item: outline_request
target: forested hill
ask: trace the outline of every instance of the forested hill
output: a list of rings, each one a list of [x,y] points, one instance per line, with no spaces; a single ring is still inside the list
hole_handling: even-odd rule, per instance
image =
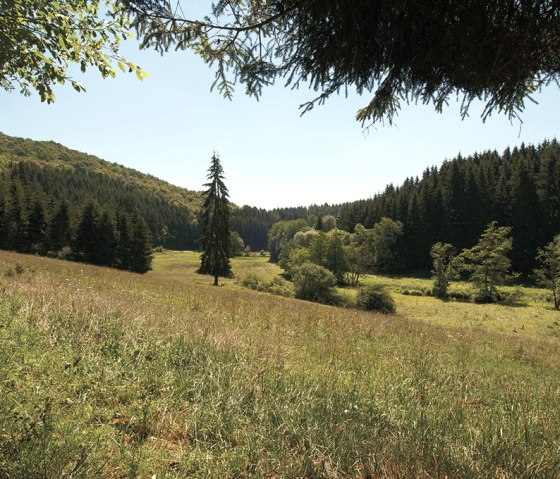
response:
[[[560,233],[560,144],[555,140],[544,142],[538,146],[522,146],[505,150],[501,155],[495,151],[490,151],[465,158],[461,156],[446,162],[438,169],[434,167],[426,169],[421,178],[409,178],[399,187],[389,185],[384,192],[369,199],[346,204],[338,216],[338,227],[350,231],[359,223],[369,228],[383,217],[389,217],[402,222],[404,226],[400,255],[403,269],[431,269],[430,248],[437,241],[452,243],[458,250],[473,246],[488,223],[495,220],[501,225],[512,227],[513,246],[512,259],[514,271],[529,273],[534,265],[534,259],[538,248],[551,241],[554,235]]]
[[[75,225],[87,201],[93,200],[114,218],[120,211],[131,215],[136,211],[144,218],[150,230],[153,244],[180,250],[196,248],[199,235],[198,217],[202,203],[202,193],[180,188],[154,177],[120,165],[102,160],[94,156],[73,150],[51,141],[45,142],[13,137],[0,133],[0,205],[14,203],[10,196],[17,189],[24,211],[29,211],[37,200],[41,204],[47,217],[52,217],[57,206],[63,199],[67,202]],[[279,208],[268,210],[248,206],[238,207],[233,204],[232,227],[254,251],[267,249],[268,231],[276,221],[304,218],[314,221],[319,215],[337,215],[342,207],[325,204],[305,207]]]
[[[18,184],[25,198],[38,198],[47,210],[64,199],[69,203],[71,214],[75,218],[89,199],[93,199],[105,210],[113,214],[122,211],[132,214],[136,210],[144,218],[151,232],[154,244],[176,249],[193,249],[197,236],[197,216],[203,200],[199,192],[189,191],[129,168],[102,160],[94,156],[69,149],[55,142],[45,142],[13,137],[0,133],[0,185],[5,193],[9,191],[9,185]]]

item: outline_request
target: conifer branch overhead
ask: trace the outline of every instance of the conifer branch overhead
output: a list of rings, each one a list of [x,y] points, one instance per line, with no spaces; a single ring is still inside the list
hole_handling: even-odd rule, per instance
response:
[[[122,0],[134,17],[134,25],[141,37],[143,47],[154,48],[162,53],[171,48],[179,50],[191,49],[217,70],[214,86],[226,97],[231,97],[235,83],[243,84],[247,93],[258,98],[262,93],[262,88],[280,79],[295,89],[305,82],[318,93],[317,97],[302,105],[303,113],[326,101],[332,94],[354,89],[360,94],[372,94],[370,101],[355,115],[360,122],[393,121],[403,103],[420,102],[433,105],[437,111],[442,111],[453,96],[461,100],[461,117],[467,116],[473,101],[480,100],[486,105],[481,117],[485,120],[492,112],[504,113],[510,118],[518,117],[533,94],[549,83],[560,83],[560,2],[556,0],[527,0],[521,1],[445,0],[441,2],[411,0],[221,0],[211,7],[210,16],[200,20],[184,16],[180,1],[158,0]]]

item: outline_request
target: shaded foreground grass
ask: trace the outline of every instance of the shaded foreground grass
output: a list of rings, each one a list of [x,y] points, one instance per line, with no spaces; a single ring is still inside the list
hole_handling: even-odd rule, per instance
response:
[[[267,477],[363,478],[432,477],[557,477],[560,469],[560,349],[558,340],[446,326],[318,305],[236,288],[229,280],[223,288],[212,288],[208,279],[194,274],[194,264],[177,262],[181,255],[157,258],[155,271],[145,276],[1,252],[0,261],[0,478],[86,477]],[[234,264],[234,269],[265,267],[245,261]]]

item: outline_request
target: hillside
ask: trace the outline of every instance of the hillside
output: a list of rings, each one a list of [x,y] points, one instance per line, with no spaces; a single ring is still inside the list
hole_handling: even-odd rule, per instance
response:
[[[154,245],[177,250],[193,249],[197,247],[198,232],[198,217],[202,201],[201,193],[178,187],[157,178],[117,164],[108,162],[91,155],[70,149],[51,141],[37,141],[10,136],[0,133],[0,186],[5,192],[14,181],[20,182],[27,198],[39,196],[46,207],[51,206],[63,199],[68,202],[75,218],[90,197],[113,214],[122,209],[131,214],[137,209],[146,222],[151,232]],[[273,223],[282,220],[304,218],[315,218],[319,215],[337,214],[343,206],[326,204],[268,210],[248,206],[238,207],[233,204],[232,227],[254,251],[267,249],[267,233]]]
[[[130,212],[137,210],[144,217],[152,234],[154,243],[176,249],[188,249],[194,247],[197,236],[197,217],[202,201],[200,193],[183,189],[151,176],[117,164],[108,162],[91,155],[73,150],[54,142],[45,142],[13,137],[0,133],[0,184],[4,183],[4,189],[7,190],[7,184],[14,179],[19,181],[24,189],[41,198],[46,205],[65,199],[75,214],[88,199],[92,198],[105,209],[115,212],[120,209]]]

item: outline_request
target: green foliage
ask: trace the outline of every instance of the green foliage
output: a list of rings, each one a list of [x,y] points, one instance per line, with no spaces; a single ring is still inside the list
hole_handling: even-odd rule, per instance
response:
[[[470,249],[464,250],[459,257],[463,263],[462,268],[470,273],[470,279],[477,290],[476,301],[481,302],[495,302],[501,297],[497,287],[513,276],[509,274],[511,262],[508,256],[512,248],[512,240],[509,236],[512,227],[498,227],[496,222],[491,222],[481,236],[477,245]]]
[[[539,249],[537,258],[540,268],[534,270],[534,275],[537,283],[551,291],[554,305],[557,310],[560,310],[560,235],[556,235],[551,242],[547,244],[541,249]]]
[[[292,278],[294,284],[295,294],[295,298],[324,303],[329,303],[333,301],[333,288],[336,284],[336,277],[328,269],[313,263],[307,262],[298,266],[293,269]]]
[[[451,244],[438,242],[432,246],[431,254],[433,261],[432,279],[434,280],[433,292],[434,296],[441,298],[446,298],[448,295],[448,290],[450,281],[457,278],[459,270],[459,266],[454,248]]]
[[[347,252],[344,246],[343,237],[348,234],[339,230],[333,229],[327,235],[327,248],[325,253],[325,257],[323,261],[324,266],[335,275],[338,284],[344,284],[344,279],[349,267],[348,263]]]
[[[19,89],[26,96],[30,95],[32,90],[37,90],[42,101],[50,103],[54,101],[53,85],[69,82],[76,91],[85,91],[84,87],[68,74],[69,64],[77,64],[84,73],[89,66],[98,70],[103,77],[114,77],[116,73],[115,63],[123,71],[135,72],[140,81],[147,75],[136,65],[128,61],[118,53],[121,39],[129,37],[129,16],[119,2],[107,0],[103,2],[76,0],[59,0],[46,2],[41,0],[11,0],[1,2],[0,17],[0,57],[2,61],[0,68],[0,86],[7,90]]]
[[[291,283],[279,276],[274,276],[271,278],[264,278],[255,273],[249,273],[238,282],[244,287],[261,292],[265,292],[282,296],[290,297],[294,295],[293,287]]]
[[[292,277],[295,269],[301,265],[307,262],[311,262],[311,253],[309,249],[304,247],[294,247],[290,249],[288,254],[280,260],[279,265],[285,270],[285,274],[289,277]]]
[[[320,228],[315,228],[320,231],[329,232],[337,228],[336,222],[336,218],[332,215],[326,215],[321,218],[320,224]]]
[[[324,204],[322,205],[313,205],[302,207],[297,207],[275,208],[271,210],[267,210],[246,205],[239,208],[233,207],[231,222],[232,229],[238,232],[244,240],[246,244],[250,245],[253,251],[265,250],[268,249],[268,233],[274,223],[285,221],[304,219],[307,227],[314,224],[317,218],[322,218],[325,214],[337,215],[343,205],[334,205]]]
[[[348,3],[340,0],[320,1],[240,1],[216,2],[203,20],[185,16],[182,9],[174,8],[171,1],[133,0],[126,2],[135,17],[134,23],[143,42],[141,47],[151,47],[162,53],[170,49],[191,49],[216,70],[213,87],[230,99],[236,82],[243,84],[247,93],[259,97],[264,87],[280,79],[295,87],[308,82],[321,94],[303,106],[304,112],[323,102],[333,94],[355,88],[359,94],[373,91],[373,98],[356,114],[359,121],[393,121],[403,102],[419,102],[432,105],[440,112],[451,97],[462,96],[461,116],[465,117],[473,100],[485,100],[483,120],[495,111],[514,117],[524,108],[524,101],[544,85],[558,80],[560,72],[556,43],[558,23],[556,4],[550,0],[529,8],[523,3],[500,0],[494,1],[490,15],[483,0],[467,3],[457,0],[438,2],[384,0],[380,1],[359,0]]]
[[[403,232],[403,226],[401,222],[392,220],[391,218],[383,217],[379,222],[374,225],[372,232],[372,240],[374,248],[374,255],[375,267],[377,271],[384,272],[396,269],[395,261],[397,256],[397,243]]]
[[[375,270],[375,259],[374,250],[373,231],[366,229],[362,224],[357,224],[354,229],[354,232],[345,246],[348,269],[346,276],[346,282],[351,286],[357,286],[362,275],[368,273],[373,273]]]
[[[361,309],[379,312],[385,314],[394,314],[396,311],[396,306],[395,302],[388,292],[380,285],[366,285],[359,288],[356,298],[356,305]]]
[[[231,276],[231,266],[229,260],[231,256],[230,229],[229,225],[230,209],[228,198],[229,194],[224,182],[223,170],[218,155],[213,154],[207,177],[210,183],[204,184],[207,188],[201,216],[203,229],[202,236],[200,240],[203,252],[201,256],[201,265],[198,273],[214,275],[214,285],[218,286],[218,276]]]
[[[130,241],[130,271],[140,273],[145,273],[151,269],[152,258],[153,258],[151,245],[150,232],[144,220],[136,211],[131,220],[132,235]],[[120,249],[126,251],[126,247],[123,245]]]
[[[440,168],[428,167],[419,178],[408,178],[398,186],[389,185],[383,192],[371,198],[343,205],[337,217],[339,227],[351,233],[359,222],[369,229],[384,216],[403,223],[403,234],[397,245],[398,260],[407,271],[431,271],[433,262],[429,250],[435,242],[450,243],[459,251],[473,246],[488,223],[495,220],[499,224],[512,226],[513,245],[510,257],[513,270],[528,277],[536,266],[537,248],[542,248],[560,229],[560,144],[554,139],[534,146],[522,144],[499,154],[495,151],[478,152],[467,158],[460,156],[443,163]]]
[[[154,243],[170,249],[194,249],[198,234],[198,217],[202,203],[201,193],[186,190],[120,165],[104,161],[90,155],[72,150],[53,142],[42,142],[7,136],[0,133],[0,187],[5,186],[4,204],[9,221],[20,225],[24,230],[33,198],[41,199],[47,217],[52,216],[51,205],[66,202],[70,224],[81,214],[84,204],[84,198],[92,197],[115,218],[121,210],[131,214],[137,209],[148,224]],[[48,248],[55,251],[57,247],[53,245]],[[12,188],[16,197],[12,199]]]
[[[272,225],[268,233],[268,241],[270,253],[270,261],[274,263],[278,262],[281,258],[282,253],[288,244],[294,237],[297,232],[309,227],[308,221],[304,219],[296,219],[298,220],[280,221]]]
[[[245,249],[245,244],[238,232],[232,230],[230,233],[230,250],[232,257],[240,256],[244,253]],[[250,252],[250,246],[249,249]]]

